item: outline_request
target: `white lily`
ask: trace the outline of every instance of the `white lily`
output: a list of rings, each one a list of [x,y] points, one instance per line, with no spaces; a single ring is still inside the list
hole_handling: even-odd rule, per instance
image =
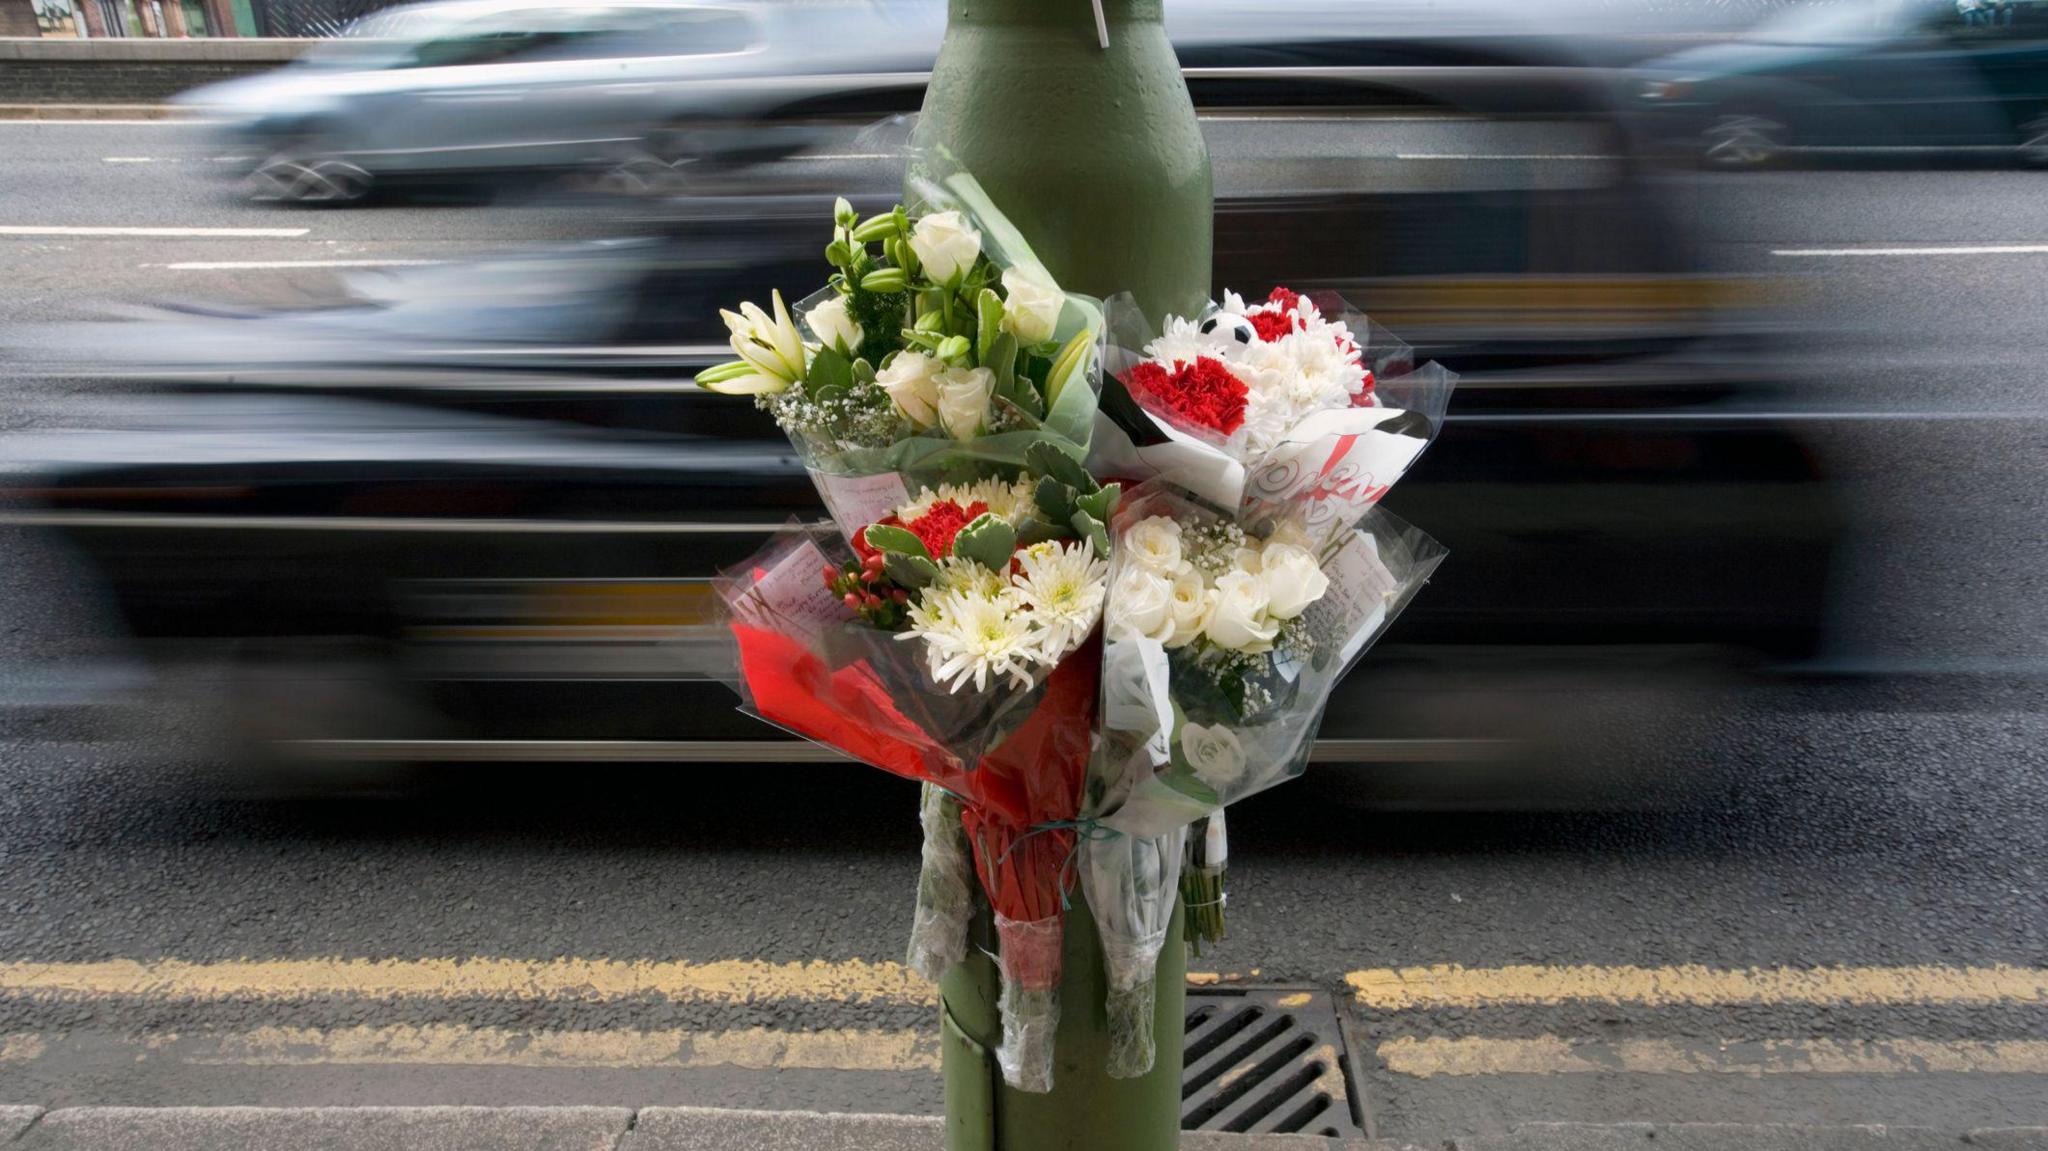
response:
[[[720,314],[731,334],[730,342],[734,352],[753,369],[755,374],[717,385],[719,390],[749,394],[782,390],[805,379],[807,359],[801,336],[780,294],[778,290],[772,294],[773,316],[751,303],[743,303],[739,313],[721,309]],[[779,386],[771,385],[769,381],[779,381]]]

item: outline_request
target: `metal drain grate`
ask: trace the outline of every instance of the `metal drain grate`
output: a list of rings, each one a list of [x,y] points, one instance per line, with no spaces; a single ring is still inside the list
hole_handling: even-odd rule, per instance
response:
[[[1335,1137],[1364,1133],[1354,1113],[1347,1088],[1341,1029],[1326,995],[1306,989],[1274,988],[1189,989],[1185,1018],[1181,1129],[1257,1133],[1302,1133]]]

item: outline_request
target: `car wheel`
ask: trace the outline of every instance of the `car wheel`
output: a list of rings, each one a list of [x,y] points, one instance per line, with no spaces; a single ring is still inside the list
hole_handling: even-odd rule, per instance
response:
[[[1702,157],[1707,166],[1726,169],[1743,169],[1763,166],[1778,157],[1785,147],[1786,130],[1783,124],[1760,116],[1744,114],[1732,114],[1719,117],[1702,133]]]
[[[247,178],[246,187],[249,197],[258,202],[337,206],[357,203],[369,195],[375,182],[372,174],[361,167],[327,153],[313,140],[295,140],[275,150],[257,165]]]
[[[2022,163],[2032,167],[2048,167],[2048,115],[2043,115],[2022,126],[2018,146],[2018,156]]]

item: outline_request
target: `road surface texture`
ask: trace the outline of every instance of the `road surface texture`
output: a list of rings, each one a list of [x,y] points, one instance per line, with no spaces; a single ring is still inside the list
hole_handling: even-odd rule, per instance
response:
[[[1618,782],[1612,802],[1523,811],[1401,810],[1365,800],[1360,767],[1319,771],[1235,810],[1230,939],[1194,964],[1210,981],[1297,986],[1341,1010],[1361,1077],[1353,1088],[1374,1134],[1426,1143],[1534,1122],[1889,1124],[1949,1131],[2048,1124],[2048,735],[2037,663],[2048,640],[2042,349],[2048,342],[2048,237],[2039,174],[1985,168],[1677,176],[1716,267],[1782,279],[1805,337],[1786,369],[1813,410],[1833,412],[1826,445],[1868,539],[1844,579],[1841,660],[1915,674],[1718,697],[1645,731],[1623,702],[1612,731],[1588,732],[1589,762],[1665,784],[1649,805]],[[898,967],[917,863],[912,787],[878,773],[828,765],[557,770],[469,766],[422,773],[369,797],[262,801],[216,785],[186,717],[163,714],[119,742],[11,731],[0,744],[0,1102],[43,1106],[509,1104],[674,1105],[929,1113],[939,1106],[931,992]],[[64,320],[166,295],[276,301],[332,289],[335,261],[430,261],[601,230],[604,209],[543,195],[491,207],[408,205],[353,211],[280,211],[239,204],[207,180],[205,148],[181,125],[6,124],[0,139],[0,323]],[[11,543],[0,569],[0,683],[22,679],[54,616],[81,609],[65,567]],[[48,387],[6,377],[0,427],[36,418],[19,399],[80,397],[90,382]],[[292,230],[292,235],[57,234],[74,227]]]

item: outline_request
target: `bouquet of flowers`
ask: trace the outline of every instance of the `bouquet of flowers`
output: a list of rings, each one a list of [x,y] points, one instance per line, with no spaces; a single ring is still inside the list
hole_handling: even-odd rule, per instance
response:
[[[1309,297],[1280,287],[1256,305],[1231,292],[1196,318],[1168,317],[1157,336],[1125,296],[1111,301],[1107,313],[1110,368],[1114,374],[1096,444],[1096,471],[1117,476],[1165,479],[1252,524],[1289,518],[1311,536],[1323,540],[1359,519],[1414,462],[1438,432],[1456,377],[1433,362],[1416,368],[1410,347],[1332,298],[1320,305]]]
[[[1066,896],[1071,885],[1102,663],[1096,637],[1107,588],[1110,523],[1121,489],[1099,484],[1082,465],[1095,418],[1099,308],[1062,292],[1014,234],[985,251],[983,235],[1007,229],[965,181],[963,207],[912,215],[900,207],[863,221],[841,200],[825,256],[835,270],[827,287],[791,312],[782,300],[725,314],[738,360],[700,375],[704,387],[754,396],[796,444],[837,526],[793,525],[718,585],[738,648],[737,688],[749,708],[767,721],[924,784],[919,816],[926,837],[909,961],[934,979],[965,954],[974,876],[993,908],[1000,947],[1004,1038],[997,1053],[1009,1081],[1030,1090],[1049,1089]]]
[[[1360,523],[1318,542],[1296,520],[1277,520],[1250,531],[1232,515],[1158,480],[1127,492],[1116,511],[1105,630],[1099,735],[1088,786],[1090,816],[1099,828],[1121,834],[1088,840],[1088,891],[1111,961],[1113,1049],[1128,1062],[1111,1067],[1115,1074],[1140,1074],[1151,1066],[1150,1031],[1135,1004],[1119,1014],[1116,996],[1133,992],[1131,973],[1116,968],[1119,956],[1138,966],[1156,962],[1159,939],[1176,894],[1185,895],[1191,942],[1223,934],[1224,806],[1303,772],[1331,690],[1413,597],[1445,554],[1441,546],[1379,507],[1366,512]],[[1177,893],[1142,845],[1171,843],[1177,851],[1184,836],[1187,846]]]
[[[844,198],[837,201],[825,258],[834,270],[826,286],[789,308],[777,292],[767,310],[750,303],[723,313],[736,359],[699,373],[697,383],[710,390],[752,396],[792,440],[835,520],[850,531],[909,499],[908,483],[970,480],[1021,467],[1032,445],[1046,443],[1077,460],[1084,459],[1098,405],[1094,353],[1102,316],[1093,301],[1065,294],[965,177],[954,182],[967,206],[913,216],[901,206],[863,220]],[[1013,238],[992,246],[988,232]]]

